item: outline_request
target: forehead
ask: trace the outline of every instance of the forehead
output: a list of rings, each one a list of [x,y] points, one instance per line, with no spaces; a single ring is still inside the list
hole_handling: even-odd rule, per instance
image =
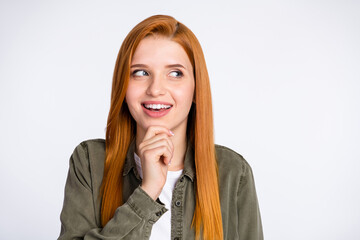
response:
[[[153,66],[157,66],[173,64],[181,64],[189,69],[192,67],[189,59],[185,51],[181,45],[176,42],[164,37],[158,36],[150,36],[141,40],[132,58],[132,64],[144,64]]]

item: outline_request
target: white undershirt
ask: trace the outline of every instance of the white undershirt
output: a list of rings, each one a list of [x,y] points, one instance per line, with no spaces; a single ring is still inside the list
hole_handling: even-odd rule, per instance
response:
[[[166,181],[162,191],[159,196],[160,201],[165,204],[165,207],[169,210],[161,216],[158,221],[154,223],[151,233],[150,240],[167,240],[171,239],[171,209],[172,193],[174,188],[177,181],[181,175],[183,170],[182,169],[177,171],[168,171]],[[143,178],[142,170],[141,165],[141,161],[138,155],[134,152],[134,157],[136,164],[138,172],[141,178]]]

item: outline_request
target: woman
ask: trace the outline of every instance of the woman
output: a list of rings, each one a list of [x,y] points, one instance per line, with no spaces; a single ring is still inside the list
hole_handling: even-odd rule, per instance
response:
[[[84,141],[77,146],[70,159],[70,168],[65,188],[65,196],[61,219],[62,225],[59,239],[221,239],[262,239],[262,229],[258,205],[251,168],[241,155],[225,147],[214,145],[211,97],[209,80],[204,57],[200,45],[195,36],[188,28],[170,16],[157,15],[144,20],[133,29],[124,40],[119,52],[114,72],[110,108],[106,132],[106,140],[96,139]]]

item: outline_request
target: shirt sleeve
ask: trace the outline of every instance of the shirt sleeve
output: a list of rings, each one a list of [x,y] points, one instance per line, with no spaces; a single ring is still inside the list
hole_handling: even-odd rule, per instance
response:
[[[263,234],[262,225],[259,208],[258,201],[256,193],[255,184],[251,167],[246,163],[245,163],[243,167],[243,174],[241,178],[237,195],[238,199],[237,203],[238,211],[238,226],[239,240],[263,240]]]
[[[95,206],[96,200],[92,193],[93,192],[91,179],[89,159],[86,153],[86,147],[80,144],[75,149],[70,158],[70,165],[65,187],[65,193],[63,207],[60,217],[61,223],[61,231],[58,240],[65,240],[82,239],[87,240],[104,239],[108,240],[113,239],[148,239],[150,235],[152,226],[161,216],[166,210],[165,206],[155,201],[149,196],[138,186],[133,193],[123,205],[118,207],[113,217],[103,228],[99,226],[100,220],[95,211]]]

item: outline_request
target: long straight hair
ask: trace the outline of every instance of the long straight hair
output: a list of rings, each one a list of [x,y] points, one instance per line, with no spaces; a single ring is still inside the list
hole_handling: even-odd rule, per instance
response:
[[[112,218],[117,208],[123,204],[122,195],[123,185],[122,178],[123,168],[128,148],[131,142],[135,138],[136,124],[129,111],[126,102],[124,101],[130,76],[130,66],[133,55],[140,41],[149,35],[153,35],[165,37],[180,44],[187,54],[194,70],[195,87],[194,102],[189,112],[187,131],[190,143],[194,145],[196,176],[195,180],[196,198],[196,204],[192,224],[195,229],[196,238],[211,239],[223,239],[223,230],[219,195],[218,172],[214,145],[212,103],[209,78],[203,53],[200,44],[194,34],[184,25],[172,17],[164,15],[155,15],[142,21],[132,29],[125,39],[118,54],[114,71],[111,96],[111,104],[107,122],[106,135],[106,158],[103,179],[101,189],[102,198],[101,215],[101,221],[103,226]]]

